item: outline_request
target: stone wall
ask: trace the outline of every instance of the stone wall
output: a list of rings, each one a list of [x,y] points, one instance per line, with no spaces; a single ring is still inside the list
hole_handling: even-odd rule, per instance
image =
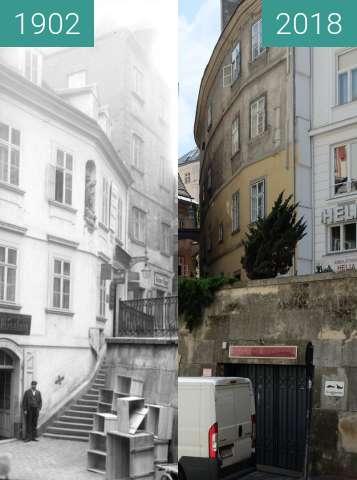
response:
[[[230,363],[290,363],[304,365],[307,344],[311,342],[314,348],[313,362],[315,369],[313,385],[313,396],[311,434],[309,449],[309,469],[311,474],[339,474],[357,478],[357,273],[327,274],[243,283],[219,291],[211,307],[205,310],[202,324],[192,333],[187,331],[181,318],[180,323],[180,375],[202,375],[203,368],[212,368],[213,374],[221,374],[220,365]],[[228,349],[229,344],[240,345],[293,345],[298,347],[298,360],[234,360],[229,358]],[[345,395],[341,397],[328,397],[324,393],[326,379],[345,382]]]

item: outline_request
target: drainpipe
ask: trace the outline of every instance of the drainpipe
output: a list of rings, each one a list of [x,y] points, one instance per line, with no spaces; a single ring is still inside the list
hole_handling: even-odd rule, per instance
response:
[[[291,52],[292,70],[291,68],[292,76],[292,90],[293,88],[292,96],[293,100],[292,111],[292,157],[293,179],[293,198],[296,203],[296,157],[295,153],[296,133],[296,65],[295,58],[296,60],[295,52],[295,48],[291,46]],[[294,276],[296,276],[296,249],[294,255],[293,266]]]

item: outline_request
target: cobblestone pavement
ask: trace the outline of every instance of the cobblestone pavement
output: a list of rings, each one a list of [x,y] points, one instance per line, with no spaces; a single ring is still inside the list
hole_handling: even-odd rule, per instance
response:
[[[25,443],[22,441],[0,444],[0,455],[4,453],[8,453],[12,454],[12,466],[10,474],[10,480],[98,480],[98,475],[87,471],[86,468],[86,451],[88,447],[87,442],[81,442],[64,440],[60,440],[41,437],[38,442],[33,442]]]

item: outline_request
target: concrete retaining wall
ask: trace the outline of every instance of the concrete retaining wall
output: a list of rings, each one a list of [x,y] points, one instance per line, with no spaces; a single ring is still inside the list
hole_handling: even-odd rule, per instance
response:
[[[306,347],[309,342],[313,344],[315,374],[313,386],[313,400],[309,468],[311,474],[337,474],[357,478],[357,273],[327,274],[252,282],[222,289],[217,293],[214,304],[205,311],[202,325],[192,333],[186,331],[182,318],[180,322],[180,375],[202,375],[203,368],[212,368],[213,374],[221,374],[219,365],[229,363],[284,363],[305,364]],[[298,357],[296,361],[276,360],[235,360],[228,357],[228,344],[241,345],[297,345]],[[336,380],[345,382],[345,395],[341,397],[329,397],[324,394],[325,380]]]

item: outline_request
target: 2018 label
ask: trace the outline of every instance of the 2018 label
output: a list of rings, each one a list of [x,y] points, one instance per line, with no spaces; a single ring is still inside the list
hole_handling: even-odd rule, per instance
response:
[[[303,12],[296,13],[292,18],[287,12],[282,12],[277,15],[276,20],[283,24],[277,32],[278,35],[290,35],[295,34],[300,35],[304,35],[308,32],[309,28],[313,28],[315,34],[320,35],[321,33],[321,14],[317,13],[309,17]],[[330,13],[327,20],[326,25],[327,32],[332,35],[339,35],[342,31],[342,16],[338,13]]]

